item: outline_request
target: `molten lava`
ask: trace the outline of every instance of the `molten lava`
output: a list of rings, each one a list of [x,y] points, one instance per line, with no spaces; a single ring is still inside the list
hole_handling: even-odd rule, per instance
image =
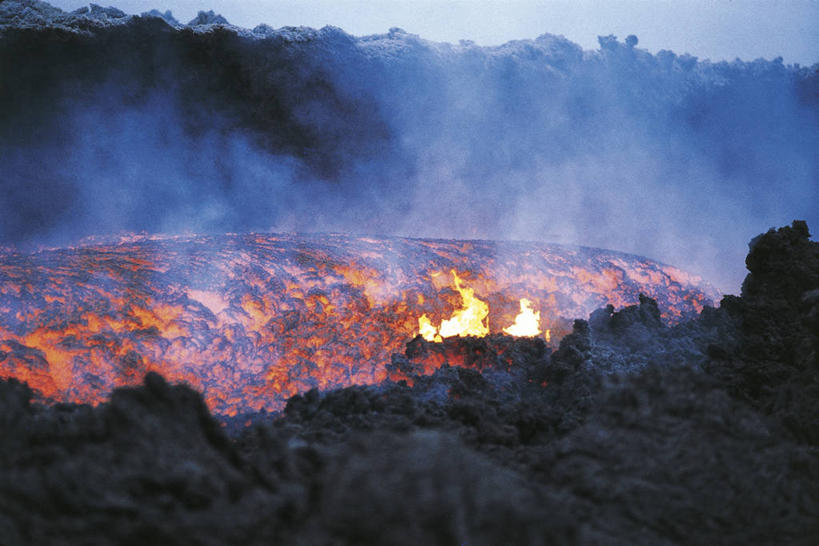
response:
[[[455,311],[451,318],[443,320],[439,328],[435,329],[425,314],[419,318],[419,334],[429,341],[439,341],[443,338],[458,336],[469,336],[482,337],[488,335],[489,329],[487,322],[489,307],[485,302],[475,297],[473,289],[461,286],[461,280],[454,269],[450,271],[454,280],[454,285],[461,298],[461,308]]]
[[[434,327],[426,314],[422,314],[419,318],[419,333],[426,341],[442,342],[442,337],[438,332],[438,328]]]
[[[520,298],[520,313],[515,317],[515,321],[512,326],[503,329],[503,332],[511,336],[528,337],[538,336],[541,332],[539,325],[540,323],[540,311],[535,312],[531,306],[532,302],[526,298]]]
[[[451,318],[443,320],[439,328],[435,328],[426,314],[422,314],[418,321],[418,334],[426,340],[432,342],[442,342],[442,339],[457,336],[466,336],[483,337],[489,334],[489,328],[487,322],[489,311],[489,305],[475,296],[473,288],[462,287],[461,280],[454,269],[450,271],[453,277],[454,287],[461,297],[461,308],[455,311]],[[535,312],[531,307],[531,301],[526,298],[520,298],[520,312],[516,317],[513,325],[503,329],[504,333],[517,337],[532,337],[540,334],[540,312]],[[547,330],[547,341],[549,335]]]
[[[201,391],[214,412],[229,415],[252,411],[281,409],[289,397],[314,387],[322,389],[379,382],[387,378],[386,365],[419,330],[445,336],[497,332],[517,323],[522,297],[543,314],[538,328],[560,337],[571,330],[571,321],[609,303],[617,307],[636,303],[641,292],[657,300],[666,320],[672,323],[714,301],[719,295],[697,279],[675,268],[617,252],[555,245],[502,242],[361,238],[338,235],[245,235],[170,237],[137,237],[74,248],[45,250],[30,254],[0,250],[0,377],[17,377],[54,401],[101,403],[114,387],[139,383],[148,371],[158,371],[172,381],[185,381]],[[427,330],[417,317],[426,317]]]

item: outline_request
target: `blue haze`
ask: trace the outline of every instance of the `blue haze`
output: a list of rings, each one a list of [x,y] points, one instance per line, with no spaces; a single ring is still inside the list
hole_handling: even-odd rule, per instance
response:
[[[4,167],[0,208],[0,244],[23,246],[72,244],[83,237],[128,231],[171,232],[215,232],[257,230],[332,231],[438,237],[540,240],[610,248],[644,255],[697,272],[728,293],[739,289],[747,240],[768,228],[800,217],[819,230],[819,66],[786,65],[781,59],[713,63],[665,50],[652,54],[642,49],[636,37],[601,37],[596,50],[585,50],[563,37],[547,35],[493,47],[435,43],[397,29],[382,35],[354,37],[337,28],[240,29],[229,25],[184,25],[170,18],[134,17],[100,7],[70,15],[36,1],[0,3],[0,122],[0,158]]]

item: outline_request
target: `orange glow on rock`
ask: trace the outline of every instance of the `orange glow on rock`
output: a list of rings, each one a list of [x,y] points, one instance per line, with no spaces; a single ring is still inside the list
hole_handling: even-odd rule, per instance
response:
[[[420,316],[436,336],[479,335],[498,332],[516,322],[522,297],[542,314],[538,329],[557,339],[571,329],[571,321],[609,303],[618,307],[637,303],[640,292],[657,300],[666,319],[675,321],[718,299],[718,293],[674,268],[616,252],[537,244],[351,237],[342,235],[295,235],[249,234],[216,236],[131,236],[78,248],[45,250],[28,255],[0,249],[0,376],[23,379],[44,396],[59,401],[101,403],[116,386],[138,384],[149,370],[160,372],[170,381],[185,382],[200,390],[213,411],[227,415],[282,408],[288,397],[314,387],[327,389],[356,384],[372,384],[397,375],[387,369],[392,354],[400,353],[421,328]],[[430,357],[424,366],[428,373],[444,362],[458,362],[458,355],[447,353],[447,358]]]
[[[433,326],[426,314],[422,314],[418,321],[419,325],[419,334],[428,341],[441,342],[442,338],[438,333],[438,329]]]
[[[437,330],[437,337],[444,338],[458,336],[470,336],[481,337],[489,334],[489,330],[486,320],[489,313],[489,307],[487,303],[474,296],[474,289],[467,287],[462,287],[461,280],[454,269],[451,271],[455,288],[461,297],[461,308],[454,311],[451,317],[442,321]],[[422,323],[419,319],[419,329]],[[431,327],[431,323],[427,326]]]

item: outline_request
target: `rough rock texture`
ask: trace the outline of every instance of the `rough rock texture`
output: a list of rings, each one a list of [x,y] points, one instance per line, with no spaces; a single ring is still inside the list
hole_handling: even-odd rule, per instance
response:
[[[815,544],[819,538],[819,448],[816,433],[818,248],[801,222],[754,239],[748,259],[749,273],[741,297],[727,298],[719,309],[706,309],[698,319],[669,329],[657,320],[656,304],[648,298],[624,310],[600,309],[588,321],[578,320],[555,353],[527,339],[454,340],[444,350],[416,338],[392,364],[412,381],[326,392],[311,391],[291,399],[281,417],[257,416],[252,426],[219,427],[196,392],[148,374],[142,387],[118,390],[102,407],[32,405],[30,390],[15,381],[0,382],[0,541],[4,544],[269,544],[418,543]],[[433,376],[411,375],[435,351],[455,359],[458,343],[477,369],[443,366]]]
[[[766,414],[777,416],[795,438],[815,446],[819,445],[819,364],[817,348],[819,341],[819,311],[819,244],[809,241],[809,231],[805,222],[795,221],[791,226],[773,230],[752,240],[746,264],[750,272],[743,284],[741,299],[730,298],[723,305],[725,311],[741,324],[742,346],[732,354],[723,356],[710,364],[709,371],[722,378],[732,393]]]

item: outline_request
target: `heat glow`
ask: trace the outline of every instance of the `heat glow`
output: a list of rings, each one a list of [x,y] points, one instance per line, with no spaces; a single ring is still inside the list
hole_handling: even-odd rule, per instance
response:
[[[503,329],[503,332],[509,335],[521,337],[530,337],[537,336],[541,333],[540,326],[540,311],[535,312],[531,307],[532,303],[528,298],[520,298],[520,313],[515,317],[515,321],[512,326]]]
[[[425,313],[418,320],[418,334],[428,341],[433,342],[442,342],[443,338],[458,336],[466,336],[483,337],[489,335],[489,328],[487,319],[490,311],[488,304],[475,296],[473,289],[462,286],[462,281],[455,270],[451,270],[454,288],[461,296],[461,308],[454,311],[451,318],[443,320],[437,329]],[[503,329],[504,333],[517,337],[532,337],[540,334],[540,311],[536,312],[531,308],[532,302],[526,298],[520,298],[520,312],[516,317],[513,325]],[[547,342],[550,336],[547,330],[546,336]]]
[[[433,327],[426,315],[422,315],[419,321],[419,333],[429,341],[439,341],[443,338],[458,336],[469,336],[482,337],[489,334],[489,328],[487,322],[487,318],[489,314],[489,307],[487,303],[475,297],[474,289],[462,286],[461,281],[454,268],[451,272],[455,289],[461,296],[461,308],[456,310],[450,318],[443,320],[437,329]]]
[[[289,397],[313,388],[326,389],[384,381],[388,376],[386,365],[419,333],[437,332],[438,337],[487,335],[520,323],[522,297],[542,314],[537,328],[559,338],[571,330],[572,320],[609,303],[618,308],[638,302],[640,292],[657,300],[666,320],[674,322],[716,300],[719,294],[680,270],[642,258],[603,250],[542,244],[478,241],[456,241],[316,235],[249,234],[217,236],[135,237],[74,248],[45,250],[30,254],[0,251],[0,376],[22,379],[48,399],[95,404],[105,401],[112,388],[140,383],[148,371],[158,371],[171,381],[186,382],[201,391],[212,410],[223,415],[282,408]]]

